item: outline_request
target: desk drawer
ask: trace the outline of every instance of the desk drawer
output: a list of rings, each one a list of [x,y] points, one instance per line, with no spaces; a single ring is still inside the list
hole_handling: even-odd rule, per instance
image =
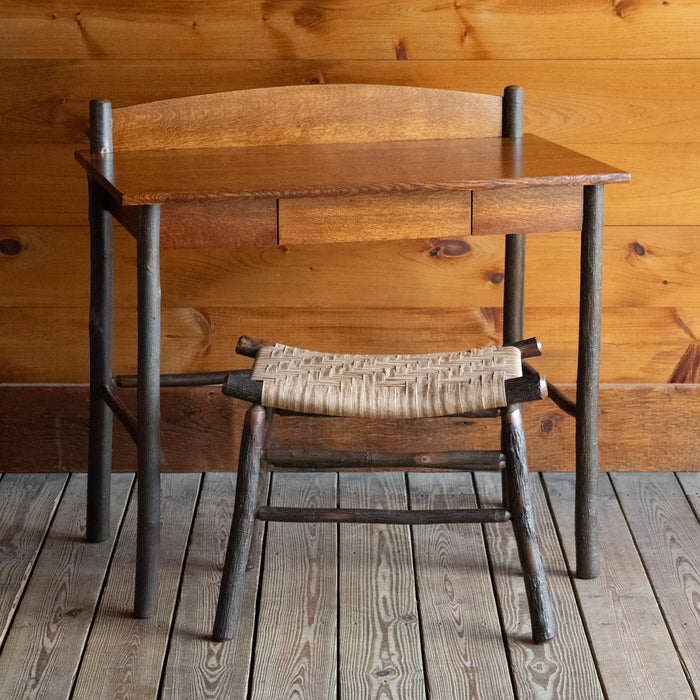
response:
[[[275,199],[255,200],[219,199],[164,205],[161,209],[161,247],[166,248],[231,246],[244,245],[250,246],[277,245],[277,208]]]
[[[580,231],[582,224],[582,196],[583,188],[579,186],[555,186],[534,188],[515,188],[473,191],[473,204],[472,231],[473,235],[483,235],[546,232]]]
[[[416,193],[365,195],[342,197],[326,197],[279,200],[279,244],[321,243],[349,241],[444,237],[451,238],[468,236],[470,232],[470,192],[445,192],[433,193],[420,192]]]

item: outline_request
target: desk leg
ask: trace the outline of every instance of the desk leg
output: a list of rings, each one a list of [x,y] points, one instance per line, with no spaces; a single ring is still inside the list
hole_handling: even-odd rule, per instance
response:
[[[598,400],[601,324],[603,212],[603,185],[591,185],[584,187],[583,221],[581,244],[581,274],[577,387],[576,448],[576,490],[575,517],[577,576],[585,579],[596,578],[599,573],[599,557],[596,519],[598,468]]]
[[[137,245],[138,322],[137,414],[138,506],[135,596],[135,617],[148,618],[155,613],[157,606],[160,521],[160,331],[161,320],[160,299],[159,242],[160,205],[140,206]]]
[[[106,209],[104,191],[89,178],[90,262],[91,266],[89,332],[90,350],[90,390],[86,524],[86,537],[88,542],[102,542],[110,537],[110,492],[113,420],[112,413],[103,398],[103,387],[110,385],[112,371],[112,352],[113,302],[112,223],[111,216]]]
[[[510,344],[523,339],[524,315],[524,284],[526,249],[526,236],[522,234],[507,234],[505,239],[504,284],[503,319],[503,344]],[[501,471],[502,495],[502,502],[506,508],[511,509],[510,501],[511,487],[508,482],[508,469]],[[508,454],[508,448],[504,441],[509,432],[507,425],[508,416],[502,416],[501,450],[504,454]]]
[[[526,239],[525,234],[508,234],[505,238],[504,295],[503,316],[503,344],[510,344],[523,339],[524,311],[524,286]]]

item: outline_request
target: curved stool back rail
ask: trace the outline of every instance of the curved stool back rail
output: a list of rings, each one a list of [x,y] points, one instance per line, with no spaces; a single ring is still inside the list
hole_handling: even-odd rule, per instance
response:
[[[257,339],[244,335],[239,338],[236,347],[236,353],[248,357],[255,358],[260,350],[264,347],[269,346],[273,346],[277,343],[270,341]],[[541,356],[542,352],[541,343],[534,337],[510,343],[504,345],[507,347],[515,347],[520,350],[522,358],[528,358]]]

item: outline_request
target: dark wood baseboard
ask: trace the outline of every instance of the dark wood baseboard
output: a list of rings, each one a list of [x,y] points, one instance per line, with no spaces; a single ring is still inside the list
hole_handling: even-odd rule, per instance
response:
[[[700,384],[618,384],[600,386],[600,467],[607,471],[700,471],[700,435],[697,424],[700,411]],[[86,471],[88,396],[87,385],[46,385],[0,384],[0,472],[82,472]],[[498,420],[441,418],[418,421],[371,421],[358,419],[277,417],[272,438],[279,447],[300,446],[361,450],[422,451],[498,448],[500,424]],[[223,396],[219,387],[165,388],[162,395],[163,472],[229,471],[236,467],[239,436],[246,405]],[[574,421],[548,401],[530,403],[524,408],[530,467],[531,471],[572,471],[574,467]],[[135,448],[125,430],[115,421],[113,470],[125,472],[135,471]],[[126,404],[134,406],[134,390],[123,389],[119,392]],[[575,386],[563,385],[563,392],[573,397]]]

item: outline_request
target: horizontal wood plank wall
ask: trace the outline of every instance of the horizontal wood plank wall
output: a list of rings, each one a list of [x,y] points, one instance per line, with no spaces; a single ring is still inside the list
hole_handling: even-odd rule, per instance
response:
[[[26,0],[17,7],[3,6],[1,13],[3,56],[82,58],[161,58],[296,59],[348,58],[383,59],[485,59],[508,56],[514,58],[644,58],[652,55],[667,58],[698,56],[697,27],[687,14],[698,9],[698,1],[672,2],[585,0],[575,3],[538,3],[513,0],[486,3],[472,11],[460,4],[443,3],[427,4],[414,0],[333,0],[329,2],[252,2],[248,0],[230,4],[207,1],[152,2],[142,9],[124,0],[104,0],[81,10],[65,0],[56,0],[49,10],[41,0]]]
[[[601,412],[600,451],[602,467],[610,471],[700,470],[696,432],[688,429],[700,411],[700,385],[628,385],[603,384],[601,388]],[[87,385],[12,385],[0,385],[0,470],[7,472],[86,472],[88,396]],[[498,445],[500,421],[491,419],[442,418],[386,421],[317,417],[276,416],[271,439],[278,448],[295,448],[382,451],[393,451],[398,442],[400,451],[427,453],[450,449],[493,449]],[[237,461],[240,434],[248,405],[225,397],[217,387],[164,389],[162,410],[163,472],[232,471]],[[529,464],[531,471],[574,471],[574,420],[561,412],[551,401],[530,402],[524,412]],[[135,472],[136,449],[124,429],[115,424],[114,471]],[[120,396],[126,406],[135,407],[135,391],[121,389]],[[565,394],[574,398],[575,386],[562,385]]]
[[[399,0],[285,3],[181,1],[150,3],[147,8],[127,0],[107,0],[82,9],[63,0],[51,4],[30,0],[0,7],[0,299],[0,382],[87,382],[88,233],[86,180],[71,153],[84,145],[88,102],[92,97],[110,98],[115,106],[199,93],[287,84],[354,82],[415,85],[500,94],[505,85],[516,83],[525,87],[525,129],[632,172],[632,184],[606,188],[602,382],[628,388],[634,406],[641,384],[700,383],[700,254],[696,245],[700,223],[700,2],[584,0],[578,3],[504,2],[467,5]],[[232,353],[233,340],[242,332],[315,347],[357,351],[427,351],[497,341],[501,332],[502,242],[496,238],[444,239],[427,231],[424,240],[227,250],[214,238],[197,251],[173,247],[163,252],[164,372],[244,367]],[[529,237],[525,332],[541,338],[545,353],[536,366],[555,382],[575,380],[578,253],[575,233]],[[115,235],[117,302],[115,372],[135,371],[135,244],[118,226]],[[660,455],[649,454],[651,469],[680,468]],[[401,267],[401,287],[386,281]],[[554,467],[558,452],[544,460]]]

